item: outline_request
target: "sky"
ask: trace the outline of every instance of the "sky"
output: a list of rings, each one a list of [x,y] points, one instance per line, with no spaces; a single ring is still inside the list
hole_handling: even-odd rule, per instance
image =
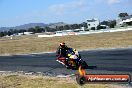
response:
[[[97,18],[101,21],[106,20],[112,20],[117,18],[119,13],[123,12],[127,12],[128,14],[132,14],[132,0],[0,0],[0,27],[12,27],[24,24],[31,23],[50,23],[63,22],[71,24],[72,23],[80,23],[84,22],[88,19]]]

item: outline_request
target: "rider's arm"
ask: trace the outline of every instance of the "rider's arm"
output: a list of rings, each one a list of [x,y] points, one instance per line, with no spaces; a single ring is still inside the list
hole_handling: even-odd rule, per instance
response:
[[[58,47],[56,52],[56,56],[59,58],[61,55],[61,51],[60,47]]]

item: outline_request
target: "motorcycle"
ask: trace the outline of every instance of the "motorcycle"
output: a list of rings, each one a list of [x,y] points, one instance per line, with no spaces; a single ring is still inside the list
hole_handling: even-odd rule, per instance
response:
[[[87,69],[88,67],[87,63],[85,61],[84,62],[82,58],[81,60],[81,57],[78,51],[76,50],[75,49],[73,53],[73,49],[69,49],[71,50],[68,50],[67,54],[68,58],[64,57],[57,58],[57,60],[56,61],[60,63],[66,67],[68,69],[79,70],[77,69],[81,66],[83,69]]]

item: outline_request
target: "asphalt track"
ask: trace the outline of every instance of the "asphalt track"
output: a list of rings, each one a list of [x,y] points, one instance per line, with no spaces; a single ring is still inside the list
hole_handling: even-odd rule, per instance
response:
[[[100,50],[82,51],[80,52],[82,56],[83,60],[85,60],[89,66],[90,67],[86,70],[88,74],[124,74],[128,74],[132,75],[132,48],[121,48],[123,49],[118,49]],[[63,74],[74,74],[78,72],[74,70],[72,70],[66,69],[63,65],[57,62],[56,61],[55,53],[46,53],[44,54],[38,54],[22,55],[4,56],[0,56],[0,71],[18,71],[35,72],[41,72],[50,74],[54,75]]]

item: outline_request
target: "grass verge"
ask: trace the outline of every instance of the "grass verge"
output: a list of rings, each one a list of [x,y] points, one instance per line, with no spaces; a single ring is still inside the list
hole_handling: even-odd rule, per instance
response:
[[[7,75],[5,76],[0,76],[0,88],[126,88],[128,87],[123,87],[115,85],[107,84],[86,84],[82,86],[78,85],[74,80],[66,78],[62,78],[48,77],[33,76],[13,75]]]
[[[92,34],[88,35],[72,36],[57,37],[49,38],[38,38],[37,35],[29,36],[14,37],[12,40],[7,38],[1,38],[0,41],[0,53],[1,55],[6,54],[26,54],[30,53],[47,52],[51,52],[55,51],[58,46],[60,42],[66,42],[68,46],[75,48],[79,50],[88,49],[105,48],[109,48],[118,47],[116,48],[132,46],[132,31],[125,31],[127,32],[122,32],[108,33]]]

